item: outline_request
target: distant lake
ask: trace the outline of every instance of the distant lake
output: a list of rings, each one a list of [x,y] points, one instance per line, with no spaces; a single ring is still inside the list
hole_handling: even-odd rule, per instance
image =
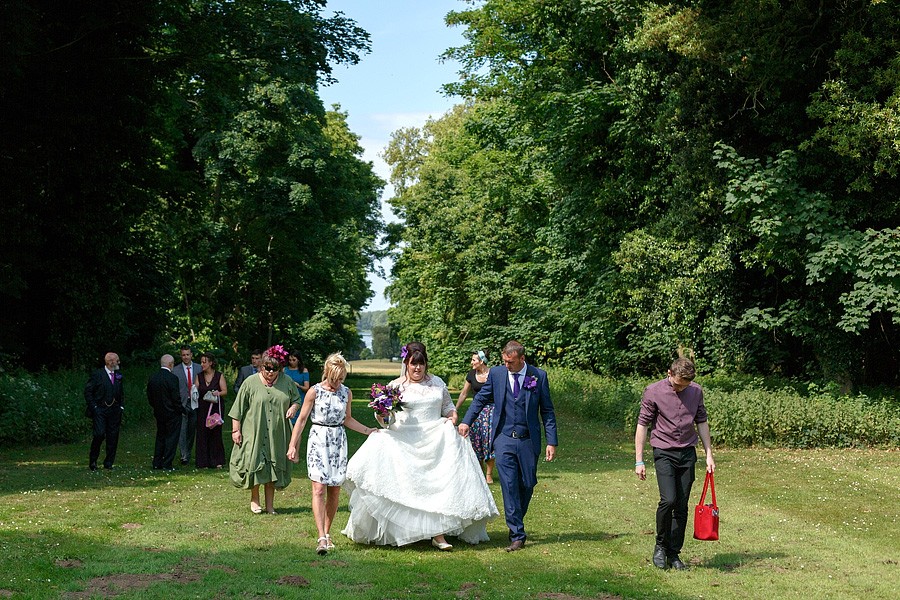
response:
[[[372,331],[360,331],[359,334],[365,346],[371,350],[372,350]]]

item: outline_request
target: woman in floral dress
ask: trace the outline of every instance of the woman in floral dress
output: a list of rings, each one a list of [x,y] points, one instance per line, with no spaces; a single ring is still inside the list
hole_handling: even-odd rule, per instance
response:
[[[369,436],[376,428],[365,427],[351,416],[352,392],[343,384],[349,365],[340,353],[329,355],[324,364],[322,382],[317,384],[308,391],[298,418],[293,428],[287,456],[293,462],[299,462],[299,444],[307,419],[312,421],[307,446],[307,468],[312,487],[312,509],[318,533],[316,552],[322,556],[334,547],[330,534],[330,529],[338,508],[340,490],[346,476],[347,462],[347,439],[344,426]]]
[[[469,437],[476,455],[480,462],[485,464],[486,483],[493,484],[492,476],[495,463],[495,458],[490,437],[490,427],[494,406],[492,401],[482,409],[476,418],[470,431]],[[456,410],[459,411],[470,390],[473,396],[479,392],[487,380],[489,370],[486,353],[481,350],[472,353],[470,364],[472,368],[466,376],[465,383],[456,403]]]

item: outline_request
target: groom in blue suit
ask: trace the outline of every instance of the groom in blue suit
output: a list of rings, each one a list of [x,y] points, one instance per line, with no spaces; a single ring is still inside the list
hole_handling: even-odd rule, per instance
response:
[[[541,446],[541,430],[539,420],[543,422],[547,445],[545,457],[548,462],[555,458],[557,443],[556,421],[546,372],[524,362],[524,345],[514,340],[508,342],[502,352],[504,365],[491,368],[486,382],[474,398],[459,428],[459,432],[464,438],[468,435],[470,426],[485,405],[495,404],[489,436],[494,449],[503,498],[506,522],[509,529],[510,545],[505,549],[510,552],[522,549],[526,538],[524,520],[537,480],[537,462]]]

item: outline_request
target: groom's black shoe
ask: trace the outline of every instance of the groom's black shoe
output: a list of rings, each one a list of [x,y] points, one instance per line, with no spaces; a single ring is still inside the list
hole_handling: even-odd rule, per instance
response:
[[[504,549],[508,552],[512,552],[517,551],[523,549],[525,543],[524,540],[515,540],[510,543],[510,545]]]
[[[665,551],[663,547],[656,545],[652,556],[652,561],[655,566],[661,569],[665,569],[667,560]]]
[[[681,561],[679,556],[675,556],[669,560],[669,565],[676,570],[680,571],[684,571],[689,569],[687,565]]]

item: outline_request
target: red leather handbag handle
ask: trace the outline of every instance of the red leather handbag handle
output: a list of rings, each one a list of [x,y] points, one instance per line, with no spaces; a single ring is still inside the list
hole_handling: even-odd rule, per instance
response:
[[[713,508],[717,508],[717,506],[715,490],[713,474],[707,471],[702,494],[699,504],[703,506],[706,495],[708,488],[711,492],[712,504]]]

